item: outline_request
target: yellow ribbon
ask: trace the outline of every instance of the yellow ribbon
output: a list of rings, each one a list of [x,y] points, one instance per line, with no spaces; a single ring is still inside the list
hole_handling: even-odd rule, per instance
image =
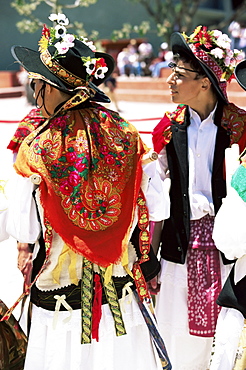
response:
[[[76,266],[77,258],[76,253],[71,250],[65,243],[62,250],[62,251],[59,257],[58,262],[52,274],[54,283],[59,284],[60,282],[60,277],[62,268],[67,258],[70,258],[69,270],[69,274],[72,285],[73,284],[77,285],[78,283],[78,279],[76,271]]]

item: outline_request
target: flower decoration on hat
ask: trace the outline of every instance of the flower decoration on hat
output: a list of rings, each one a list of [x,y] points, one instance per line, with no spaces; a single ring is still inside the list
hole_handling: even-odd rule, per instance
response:
[[[236,49],[231,50],[231,41],[227,34],[223,34],[220,30],[209,30],[204,26],[198,26],[190,36],[183,33],[184,38],[194,54],[202,61],[214,71],[217,77],[222,81],[229,81],[232,77],[236,66],[238,62],[242,60],[244,56],[243,52]],[[218,73],[216,69],[216,64],[221,68],[221,74]]]
[[[95,76],[95,78],[101,78],[101,79],[105,77],[105,74],[108,70],[108,68],[105,62],[104,58],[95,58],[87,57],[83,57],[81,58],[84,63],[85,68],[86,66],[86,71],[89,76]]]
[[[60,13],[56,14],[51,14],[49,17],[50,20],[57,23],[56,27],[52,27],[48,28],[45,24],[43,27],[42,36],[39,42],[39,50],[41,54],[44,54],[47,50],[50,45],[55,46],[56,50],[52,57],[52,59],[58,60],[58,58],[64,57],[69,50],[69,49],[74,47],[74,43],[75,39],[76,39],[82,42],[87,46],[95,53],[96,49],[92,41],[88,41],[88,39],[84,37],[79,37],[75,35],[67,33],[67,28],[65,27],[69,25],[69,19],[63,14]],[[108,69],[104,58],[81,57],[83,64],[86,68],[87,76],[86,81],[90,80],[91,76],[95,77],[97,79],[103,79]]]

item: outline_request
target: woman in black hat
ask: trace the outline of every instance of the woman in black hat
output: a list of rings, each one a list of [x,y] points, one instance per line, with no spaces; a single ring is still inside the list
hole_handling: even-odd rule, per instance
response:
[[[226,193],[226,182],[224,176],[224,151],[235,141],[244,149],[246,139],[245,130],[246,112],[228,101],[226,93],[226,83],[232,76],[236,62],[240,54],[238,50],[231,51],[229,37],[216,30],[207,31],[206,27],[198,26],[190,36],[176,32],[171,36],[171,48],[174,55],[174,61],[170,63],[171,73],[167,80],[169,86],[172,102],[179,104],[174,112],[167,112],[153,132],[154,149],[158,152],[162,181],[170,177],[170,217],[165,220],[163,228],[161,222],[155,225],[155,240],[161,240],[161,257],[162,269],[159,277],[160,291],[157,297],[156,311],[159,324],[174,370],[195,370],[208,368],[213,339],[219,308],[215,302],[221,289],[221,283],[228,272],[228,267],[223,264],[221,256],[212,239],[212,234],[214,218]],[[158,242],[154,249],[159,248]]]
[[[219,315],[216,329],[215,340],[213,351],[211,358],[211,370],[238,370],[246,368],[246,353],[245,349],[246,337],[246,327],[245,323],[246,315],[246,300],[245,296],[246,280],[246,266],[245,262],[246,248],[246,231],[245,227],[246,207],[246,147],[240,154],[237,145],[233,145],[233,147],[227,150],[226,161],[229,165],[229,169],[228,190],[227,195],[215,219],[213,237],[218,249],[225,254],[227,258],[236,260],[234,265],[223,287],[217,300],[218,305],[222,307]],[[244,60],[236,66],[235,73],[236,78],[241,87],[246,91],[246,61]]]
[[[246,338],[245,327],[246,311],[246,298],[245,294],[246,282],[246,230],[245,226],[246,208],[246,149],[240,155],[236,144],[231,148],[227,149],[226,158],[227,165],[229,165],[228,188],[227,195],[222,205],[215,218],[213,237],[217,247],[228,258],[235,261],[234,265],[221,291],[217,300],[217,304],[222,307],[218,319],[216,329],[215,338],[211,360],[210,370],[240,370],[246,368],[246,354],[245,350]]]
[[[19,267],[24,274],[26,286],[25,294],[31,289],[32,315],[25,369],[55,370],[98,369],[162,369],[161,362],[150,338],[150,332],[157,339],[155,328],[146,325],[151,314],[142,305],[149,297],[144,276],[149,280],[159,272],[159,265],[150,248],[148,230],[148,213],[142,188],[144,179],[142,168],[143,155],[149,151],[142,142],[135,128],[115,112],[108,110],[97,102],[109,102],[108,97],[97,87],[107,79],[114,69],[114,61],[108,54],[95,51],[93,44],[86,39],[66,33],[67,18],[62,14],[52,15],[50,19],[57,22],[57,27],[49,29],[44,26],[38,52],[17,45],[12,48],[13,55],[29,73],[37,105],[44,118],[21,143],[14,166],[17,173],[16,192],[13,196],[9,221],[12,235],[19,241]],[[166,367],[169,361],[165,356],[165,348],[159,337],[158,353]],[[34,274],[30,285],[31,248],[34,244]],[[35,245],[41,234],[40,250]]]

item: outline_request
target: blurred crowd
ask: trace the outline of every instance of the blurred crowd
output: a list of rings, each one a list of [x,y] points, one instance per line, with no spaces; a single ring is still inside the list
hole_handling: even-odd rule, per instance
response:
[[[172,52],[168,50],[168,44],[164,41],[160,46],[159,51],[157,56],[154,55],[153,47],[151,43],[147,42],[143,42],[138,45],[136,40],[132,39],[127,46],[120,51],[117,57],[117,64],[118,72],[119,76],[145,76],[160,77],[161,73],[161,69],[167,67],[169,62],[172,58]]]

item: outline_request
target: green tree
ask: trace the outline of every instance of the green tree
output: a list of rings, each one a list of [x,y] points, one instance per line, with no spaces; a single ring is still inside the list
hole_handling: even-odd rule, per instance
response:
[[[150,0],[126,0],[129,1],[141,4],[144,8],[155,26],[155,30],[152,30],[165,41],[169,42],[171,34],[175,31],[190,33],[193,31],[194,25],[194,18],[204,0]],[[225,9],[225,17],[218,23],[209,27],[209,28],[214,29],[212,28],[222,29],[229,26],[230,23],[234,20],[239,20],[246,11],[246,0],[240,0],[234,1],[237,6],[233,6],[233,0],[223,0],[223,4]],[[134,32],[143,35],[151,31],[150,22],[148,21],[143,21],[139,26],[126,23],[124,23],[122,29],[113,31],[113,38],[115,39],[125,37],[130,37],[131,33]]]
[[[131,38],[135,34],[143,36],[150,32],[155,32],[157,36],[161,37],[163,41],[169,42],[171,34],[175,31],[190,33],[193,29],[194,25],[194,19],[200,7],[204,0],[124,0],[137,3],[145,8],[148,19],[144,20],[138,25],[133,25],[129,23],[123,23],[122,29],[112,31],[112,39],[115,40],[123,38]],[[16,24],[20,32],[34,32],[42,26],[43,22],[34,16],[35,11],[40,4],[46,4],[50,9],[50,13],[61,13],[67,9],[71,9],[79,7],[87,7],[99,0],[20,0],[15,0],[10,3],[21,15],[27,17]],[[246,11],[246,0],[222,0],[225,8],[224,18],[218,23],[209,27],[214,28],[222,29],[229,26],[232,20],[240,20]],[[75,22],[69,26],[75,28],[75,32],[79,35],[87,36],[94,41],[99,34],[96,30],[89,36],[84,28],[83,23]],[[238,5],[233,7],[233,3]]]
[[[66,9],[72,9],[80,7],[87,7],[97,2],[97,0],[75,0],[71,1],[67,0],[63,1],[55,0],[15,0],[11,2],[11,6],[16,9],[19,14],[25,17],[15,25],[21,33],[28,32],[32,33],[36,31],[42,27],[45,22],[35,16],[35,12],[40,5],[47,5],[49,8],[47,14],[55,13],[56,14],[65,12]],[[76,34],[80,36],[88,37],[92,40],[96,40],[98,36],[98,30],[93,30],[89,36],[87,32],[84,28],[83,23],[75,21],[76,22],[68,24],[68,28],[73,28]]]

